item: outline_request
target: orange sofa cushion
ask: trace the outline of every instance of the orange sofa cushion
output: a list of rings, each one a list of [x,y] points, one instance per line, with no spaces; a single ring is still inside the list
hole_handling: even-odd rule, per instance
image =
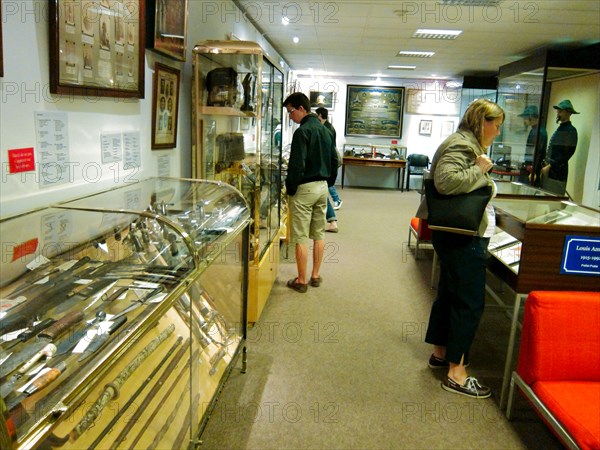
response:
[[[600,292],[546,291],[532,291],[526,300],[517,372],[529,386],[538,381],[591,381],[600,382]]]
[[[539,398],[565,428],[582,449],[600,449],[600,382],[588,382],[584,381],[566,382],[539,381],[530,386]],[[597,354],[596,363],[600,364]]]

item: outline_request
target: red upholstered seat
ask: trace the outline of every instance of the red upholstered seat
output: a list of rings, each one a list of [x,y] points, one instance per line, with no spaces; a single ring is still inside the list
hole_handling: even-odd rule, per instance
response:
[[[541,381],[533,384],[532,389],[554,416],[570,433],[582,449],[600,449],[600,382],[579,381],[571,382],[564,382]],[[600,360],[596,362],[600,365]]]
[[[427,220],[413,217],[410,222],[409,232],[408,239],[408,246],[410,247],[411,240],[411,236],[414,236],[416,240],[415,249],[415,258],[418,259],[419,249],[420,244],[424,242],[431,242],[431,231],[427,224]]]
[[[418,239],[422,240],[431,241],[431,231],[427,224],[427,220],[418,218],[414,216],[411,220],[411,227],[416,231]]]
[[[526,301],[517,369],[513,377],[522,391],[539,413],[538,402],[546,407],[559,426],[552,424],[550,419],[546,420],[558,437],[564,440],[571,437],[581,449],[600,449],[600,292],[535,291],[530,293]],[[567,436],[560,437],[560,426],[566,430]],[[527,392],[527,385],[534,395]]]
[[[517,372],[529,386],[536,381],[600,381],[600,292],[544,291],[533,291],[526,300]]]

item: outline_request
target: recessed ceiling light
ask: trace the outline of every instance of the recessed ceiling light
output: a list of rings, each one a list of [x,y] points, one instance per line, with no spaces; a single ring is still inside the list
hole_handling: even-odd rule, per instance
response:
[[[293,37],[293,41],[295,44],[299,43],[299,39],[300,41],[299,37],[295,36]]]
[[[447,40],[456,39],[461,33],[462,35],[462,30],[447,30],[439,29],[441,30],[431,29],[417,29],[412,36],[413,38],[434,39],[449,39]]]
[[[388,69],[399,70],[415,70],[416,68],[416,66],[412,65],[390,65],[389,64]]]
[[[435,53],[436,52],[426,51],[400,51],[397,56],[404,57],[413,57],[428,58],[432,57]]]

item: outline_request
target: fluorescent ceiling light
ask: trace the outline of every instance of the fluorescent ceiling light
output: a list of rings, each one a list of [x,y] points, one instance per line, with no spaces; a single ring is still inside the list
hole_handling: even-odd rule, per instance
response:
[[[444,5],[456,5],[477,6],[486,7],[493,6],[497,6],[505,0],[440,0],[440,3]]]
[[[406,57],[413,57],[428,58],[432,57],[435,53],[436,52],[426,51],[400,51],[397,56]]]
[[[439,29],[441,30],[431,29],[417,29],[412,36],[413,38],[434,39],[456,39],[461,33],[462,35],[462,30],[447,30]]]
[[[399,70],[415,70],[416,68],[416,66],[412,65],[392,65],[388,66],[388,69]]]

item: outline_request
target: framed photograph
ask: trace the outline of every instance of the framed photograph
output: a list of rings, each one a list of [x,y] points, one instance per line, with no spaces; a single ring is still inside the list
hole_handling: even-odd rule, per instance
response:
[[[442,125],[441,135],[442,137],[446,137],[450,135],[454,132],[454,121],[449,120],[451,121],[444,121]]]
[[[430,120],[421,120],[419,126],[419,134],[422,135],[431,135],[432,133],[432,121]]]
[[[93,97],[121,97],[144,98],[145,0],[78,0],[49,0],[50,92],[55,94],[82,95]]]
[[[243,131],[248,131],[250,128],[251,122],[251,118],[247,117],[243,117],[241,118],[240,119],[240,130]]]
[[[2,0],[0,0],[0,77],[4,77],[3,66],[3,54],[2,33]]]
[[[180,70],[159,63],[155,63],[155,71],[153,81],[152,120],[152,130],[151,149],[167,149],[176,147],[178,116],[179,84],[180,84]]]
[[[186,41],[188,0],[146,0],[148,13],[147,22],[147,37],[146,46],[158,52],[166,55],[180,61],[186,61]]]
[[[333,110],[335,102],[334,101],[334,92],[330,91],[310,91],[309,96],[310,104],[312,109],[320,107],[324,107],[329,110]]]
[[[345,135],[352,136],[385,137],[400,138],[402,134],[403,119],[404,87],[385,87],[354,85],[347,85]]]

